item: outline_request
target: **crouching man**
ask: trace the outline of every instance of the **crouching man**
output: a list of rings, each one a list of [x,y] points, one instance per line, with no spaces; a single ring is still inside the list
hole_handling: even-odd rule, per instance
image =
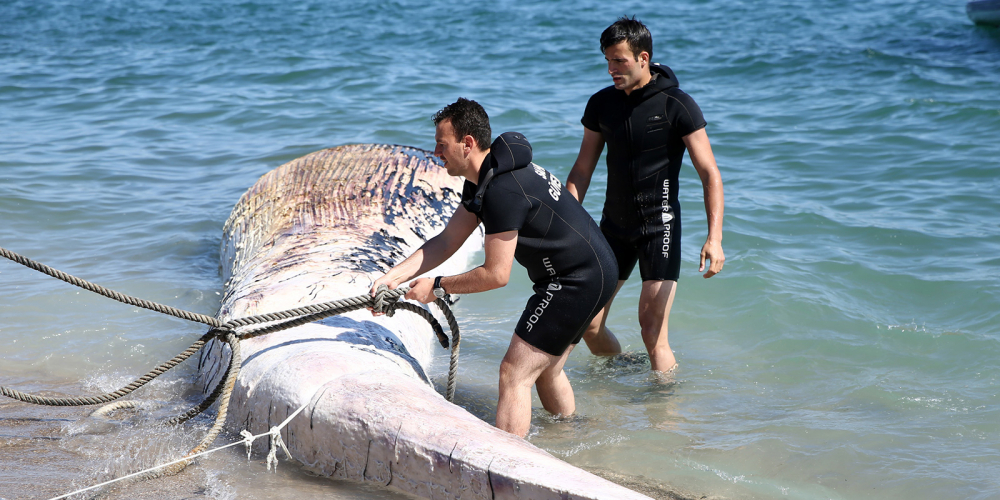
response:
[[[435,155],[439,157],[450,175],[466,177],[461,203],[443,231],[373,283],[372,296],[380,285],[395,287],[440,265],[456,252],[482,221],[485,229],[485,264],[459,275],[412,280],[406,298],[428,303],[443,295],[476,293],[506,286],[514,259],[526,268],[534,290],[517,324],[500,368],[496,427],[525,438],[531,425],[531,389],[534,384],[544,408],[554,414],[567,416],[575,411],[574,393],[562,367],[575,344],[580,341],[586,327],[610,299],[616,288],[618,272],[615,257],[596,223],[554,175],[533,163],[531,146],[521,134],[507,131],[490,144],[491,131],[487,114],[477,102],[461,98],[435,114]]]

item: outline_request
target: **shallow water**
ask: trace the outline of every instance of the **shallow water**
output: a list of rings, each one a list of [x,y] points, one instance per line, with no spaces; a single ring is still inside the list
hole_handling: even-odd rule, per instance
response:
[[[1000,369],[1000,79],[1000,30],[971,25],[962,2],[822,2],[698,1],[653,8],[648,3],[552,2],[525,3],[361,2],[336,6],[315,2],[133,2],[0,2],[0,246],[135,296],[214,315],[221,293],[218,246],[222,225],[239,196],[266,170],[323,147],[364,141],[432,147],[434,111],[461,95],[481,101],[492,117],[494,132],[516,129],[530,138],[539,163],[565,177],[579,147],[581,115],[588,96],[609,83],[596,39],[617,14],[636,13],[654,33],[655,60],[668,64],[703,109],[726,189],[725,270],[709,281],[697,274],[697,253],[706,233],[699,183],[692,167],[682,173],[685,261],[671,320],[671,342],[681,366],[669,385],[652,380],[642,360],[603,360],[578,350],[567,365],[578,399],[579,417],[556,422],[537,409],[531,441],[571,463],[693,496],[732,498],[1000,498]],[[13,264],[0,262],[0,385],[26,390],[80,395],[116,388],[187,346],[203,328],[99,298]],[[0,498],[48,498],[175,455],[197,440],[207,421],[167,434],[141,415],[118,425],[93,426],[83,410],[41,408],[0,400]],[[119,498],[402,498],[370,487],[310,477],[288,461],[267,474],[260,449],[251,462],[239,446],[209,457],[179,476],[111,493]],[[496,370],[529,287],[520,271],[506,289],[462,298],[457,310],[464,332],[458,402],[489,421],[494,411]],[[193,368],[188,366],[139,392],[156,417],[184,407]],[[609,323],[631,353],[642,353],[634,309],[640,284],[634,279],[621,291]],[[585,207],[599,216],[605,178],[599,167]],[[448,362],[442,351],[437,376],[441,381]]]

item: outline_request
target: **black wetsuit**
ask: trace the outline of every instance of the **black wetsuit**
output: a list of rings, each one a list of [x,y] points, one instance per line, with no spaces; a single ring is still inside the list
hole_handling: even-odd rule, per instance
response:
[[[611,86],[596,93],[590,98],[581,121],[586,128],[600,133],[608,147],[607,159],[608,179],[605,203],[600,227],[616,255],[621,280],[628,279],[638,259],[642,280],[678,280],[680,265],[680,206],[677,195],[678,177],[686,147],[683,137],[706,126],[700,109],[691,97],[679,89],[677,79],[668,67],[654,63],[649,67],[654,78],[649,84],[628,94]]]
[[[515,230],[519,233],[514,258],[526,269],[535,293],[528,301],[525,309],[515,328],[515,333],[528,343],[552,355],[561,356],[568,346],[579,342],[586,327],[611,297],[615,289],[618,272],[614,256],[598,226],[582,206],[564,188],[558,178],[532,162],[531,146],[522,135],[515,132],[507,132],[496,138],[480,170],[479,185],[466,181],[462,201],[467,210],[477,215],[483,223],[486,235]]]

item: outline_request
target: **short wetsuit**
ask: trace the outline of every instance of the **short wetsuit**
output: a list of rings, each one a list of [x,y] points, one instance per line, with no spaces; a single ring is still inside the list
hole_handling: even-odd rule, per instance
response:
[[[680,90],[675,76],[668,67],[653,63],[650,68],[654,78],[649,84],[628,94],[611,86],[596,93],[590,98],[581,121],[586,128],[600,133],[608,147],[607,159],[608,179],[605,203],[600,227],[616,255],[621,280],[628,279],[638,259],[642,280],[678,280],[680,266],[681,212],[677,194],[679,172],[686,147],[683,137],[706,126],[701,110],[690,96]]]
[[[521,134],[508,131],[497,138],[482,166],[478,185],[466,180],[463,192],[463,205],[482,220],[487,235],[515,230],[519,233],[514,257],[526,269],[535,293],[529,300],[515,328],[515,333],[526,342],[552,355],[561,356],[568,346],[579,342],[586,327],[611,297],[616,287],[618,271],[613,253],[597,225],[586,211],[562,185],[558,178],[532,162],[531,147]]]

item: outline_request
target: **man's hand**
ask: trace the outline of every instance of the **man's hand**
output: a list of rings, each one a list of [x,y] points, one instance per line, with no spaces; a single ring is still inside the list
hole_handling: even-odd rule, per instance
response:
[[[707,279],[720,272],[723,267],[725,260],[724,253],[721,244],[710,240],[705,242],[700,254],[700,263],[699,272],[705,271],[705,266],[706,260],[710,261],[710,265],[708,271],[702,276]]]
[[[437,297],[433,293],[434,280],[430,278],[421,278],[409,283],[410,289],[406,294],[404,298],[418,301],[422,303],[427,304],[435,301]]]
[[[387,274],[379,278],[380,279],[375,280],[370,290],[370,296],[375,297],[378,288],[382,285],[386,285],[390,290],[398,288],[398,284]]]
[[[376,296],[377,290],[381,285],[386,285],[390,289],[397,289],[398,284],[386,274],[381,277],[374,282],[370,290],[370,296],[374,298]],[[372,307],[368,307],[368,310],[372,311],[373,316],[380,316],[385,314],[383,313],[376,313]]]

